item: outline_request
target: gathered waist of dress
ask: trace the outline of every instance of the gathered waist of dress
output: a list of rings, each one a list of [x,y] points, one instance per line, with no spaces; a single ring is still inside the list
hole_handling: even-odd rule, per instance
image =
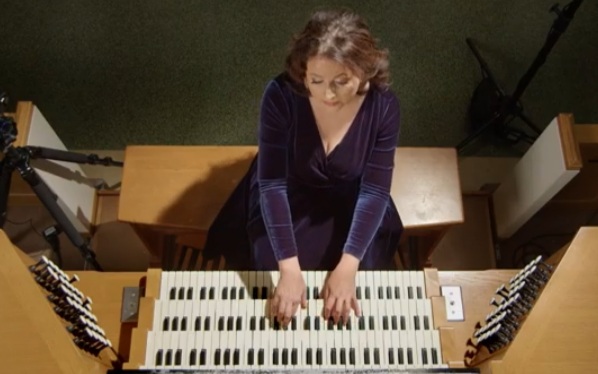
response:
[[[348,181],[344,180],[316,181],[309,181],[290,176],[287,180],[287,185],[289,192],[299,192],[307,194],[325,195],[338,196],[346,196],[348,195],[353,196],[359,192],[360,184],[360,180],[358,179]]]

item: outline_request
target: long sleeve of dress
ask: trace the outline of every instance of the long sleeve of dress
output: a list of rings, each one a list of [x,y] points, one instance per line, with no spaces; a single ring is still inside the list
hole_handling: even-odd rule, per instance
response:
[[[287,195],[287,145],[291,117],[289,105],[285,98],[280,86],[276,81],[271,81],[267,87],[262,98],[260,113],[260,119],[258,135],[258,180],[260,195],[260,204],[266,230],[277,261],[296,256],[298,252],[294,234],[290,208]]]
[[[356,257],[361,260],[374,237],[382,221],[390,195],[390,191],[395,152],[399,133],[399,103],[393,93],[386,96],[380,125],[373,151],[367,163],[362,177],[360,190],[355,208],[349,233],[343,251]]]

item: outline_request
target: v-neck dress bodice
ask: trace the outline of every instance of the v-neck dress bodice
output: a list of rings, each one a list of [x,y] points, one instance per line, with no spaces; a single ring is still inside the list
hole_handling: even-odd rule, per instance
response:
[[[274,270],[278,268],[277,261],[297,255],[303,270],[332,270],[343,253],[349,253],[360,259],[360,268],[383,269],[392,268],[393,260],[403,228],[400,217],[390,196],[390,186],[399,129],[399,105],[395,95],[389,90],[369,89],[351,124],[339,143],[326,155],[311,106],[308,98],[295,92],[286,74],[282,74],[268,83],[261,101],[259,130],[258,153],[248,172],[227,201],[209,230],[205,251],[208,257],[223,253],[233,269]]]

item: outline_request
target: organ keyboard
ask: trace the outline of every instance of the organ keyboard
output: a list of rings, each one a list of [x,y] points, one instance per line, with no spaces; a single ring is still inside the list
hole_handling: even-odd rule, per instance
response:
[[[324,283],[326,272],[314,271],[304,272],[308,305],[305,309],[300,309],[285,329],[275,319],[268,316],[268,303],[279,276],[278,272],[189,271],[183,272],[156,271],[148,276],[146,298],[152,301],[146,316],[139,315],[141,332],[144,328],[142,320],[147,319],[147,329],[136,343],[144,345],[145,353],[133,358],[125,368],[147,370],[199,370],[210,371],[251,370],[282,371],[291,370],[396,371],[431,370],[438,372],[450,368],[443,356],[440,333],[434,316],[432,298],[428,297],[425,271],[363,271],[358,273],[356,281],[357,296],[362,312],[361,316],[351,315],[346,324],[325,320],[322,316],[324,299],[319,298],[319,289]],[[477,369],[461,369],[467,372],[478,372]]]

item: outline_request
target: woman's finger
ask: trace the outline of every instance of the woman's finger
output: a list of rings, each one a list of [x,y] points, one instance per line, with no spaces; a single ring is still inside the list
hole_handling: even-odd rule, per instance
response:
[[[351,300],[351,307],[354,311],[356,316],[361,316],[361,311],[360,306],[358,301],[354,296]]]
[[[324,301],[324,317],[327,321],[332,315],[333,310],[335,306],[336,298],[332,296],[328,295],[328,296]]]

